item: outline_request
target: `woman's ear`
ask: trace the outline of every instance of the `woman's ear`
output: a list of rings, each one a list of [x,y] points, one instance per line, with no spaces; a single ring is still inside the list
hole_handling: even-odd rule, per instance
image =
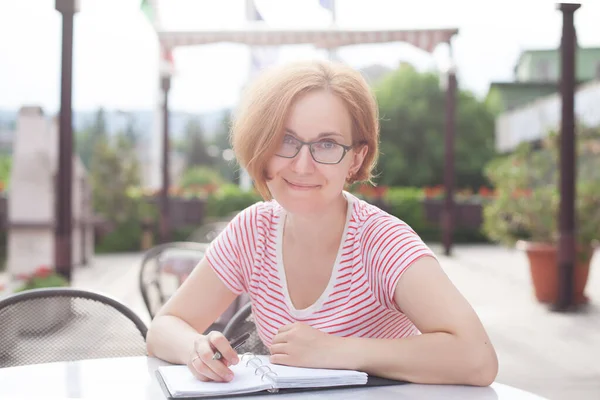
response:
[[[368,147],[365,143],[365,145],[361,145],[359,149],[355,148],[354,153],[353,160],[352,164],[350,168],[350,172],[351,176],[354,176],[360,169],[368,152]]]

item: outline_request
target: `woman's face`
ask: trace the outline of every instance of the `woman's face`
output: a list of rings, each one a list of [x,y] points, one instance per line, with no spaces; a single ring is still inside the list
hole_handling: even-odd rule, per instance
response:
[[[314,91],[301,96],[291,107],[289,116],[284,127],[283,137],[280,149],[267,165],[268,187],[273,197],[290,213],[309,214],[322,212],[339,200],[347,178],[356,173],[360,167],[367,151],[366,146],[345,149],[338,145],[353,146],[352,121],[349,113],[341,99],[327,91]],[[301,146],[301,142],[312,142],[312,154],[308,145]],[[295,154],[300,145],[300,150]]]

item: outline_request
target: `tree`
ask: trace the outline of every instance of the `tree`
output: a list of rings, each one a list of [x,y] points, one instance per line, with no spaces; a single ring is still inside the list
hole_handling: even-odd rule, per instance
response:
[[[133,148],[135,148],[138,142],[140,136],[133,115],[129,114],[127,116],[127,123],[124,132],[122,133],[125,139],[130,142]]]
[[[425,186],[442,184],[444,172],[444,147],[445,93],[441,90],[439,77],[431,73],[419,73],[409,65],[402,65],[398,70],[386,76],[376,85],[375,90],[379,104],[381,131],[381,153],[378,164],[376,181],[382,185],[409,186]],[[470,92],[458,91],[457,98],[455,153],[456,185],[460,187],[468,187],[477,188],[487,182],[482,172],[483,167],[494,155],[494,117],[483,102],[478,101]]]
[[[118,224],[138,215],[136,202],[128,195],[129,191],[140,185],[139,163],[131,143],[123,136],[116,136],[112,144],[107,138],[102,138],[96,143],[93,154],[90,173],[94,207],[96,211],[108,220]]]
[[[230,110],[225,110],[223,114],[218,130],[211,144],[215,145],[220,151],[231,148],[230,138],[231,118],[231,114]]]
[[[199,120],[194,117],[187,122],[185,130],[185,153],[186,167],[189,168],[196,166],[211,165],[213,161],[207,152],[202,126]]]
[[[106,120],[106,112],[101,106],[96,112],[94,119],[90,127],[90,132],[93,136],[97,138],[102,137],[106,137],[108,133],[107,125]]]
[[[103,109],[99,108],[96,113],[92,122],[87,124],[86,128],[82,131],[75,133],[75,146],[76,152],[79,156],[87,169],[91,169],[92,158],[97,144],[100,142],[106,141],[108,136],[105,113]]]
[[[211,143],[218,151],[218,155],[215,159],[215,167],[224,178],[228,181],[236,183],[239,183],[239,172],[240,168],[235,160],[225,160],[222,155],[225,150],[230,151],[231,149],[230,137],[231,123],[231,110],[224,110],[222,118],[219,127]]]

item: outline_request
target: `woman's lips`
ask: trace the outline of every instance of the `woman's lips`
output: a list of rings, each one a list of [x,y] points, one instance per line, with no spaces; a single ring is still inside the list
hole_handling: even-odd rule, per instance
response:
[[[291,187],[297,190],[309,190],[314,189],[320,187],[320,185],[316,185],[304,183],[301,183],[291,182],[285,179],[284,179],[287,184]]]

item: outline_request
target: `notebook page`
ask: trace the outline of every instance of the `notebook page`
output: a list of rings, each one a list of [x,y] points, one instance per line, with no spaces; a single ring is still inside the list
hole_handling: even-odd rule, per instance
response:
[[[183,365],[163,366],[159,367],[158,370],[162,377],[169,391],[173,397],[189,397],[214,396],[248,393],[269,389],[271,384],[261,382],[260,376],[256,376],[252,367],[246,367],[244,363],[240,363],[230,367],[234,374],[233,380],[229,382],[203,382],[199,380],[189,371],[188,367]]]
[[[317,387],[342,386],[351,385],[359,385],[367,383],[368,377],[367,373],[350,370],[326,369],[309,368],[293,367],[274,364],[270,364],[268,356],[256,356],[262,360],[263,365],[268,365],[271,370],[277,374],[277,388],[288,388]]]

